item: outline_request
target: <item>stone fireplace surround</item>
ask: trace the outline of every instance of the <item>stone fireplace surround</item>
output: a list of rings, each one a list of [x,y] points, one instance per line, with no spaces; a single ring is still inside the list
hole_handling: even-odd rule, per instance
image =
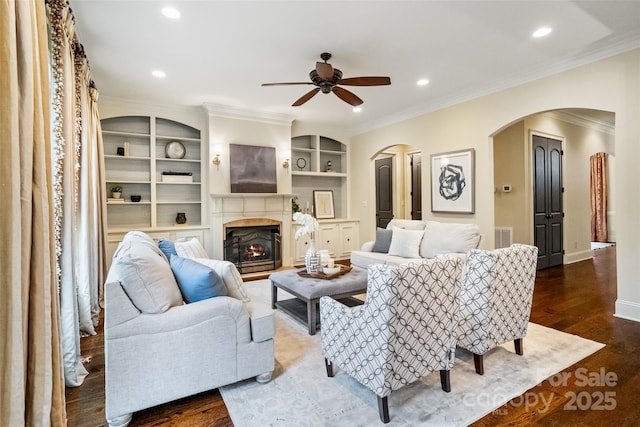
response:
[[[268,225],[275,223],[280,225],[282,260],[283,265],[293,265],[292,234],[291,236],[292,222],[291,199],[295,196],[291,194],[271,193],[228,193],[226,194],[211,194],[211,214],[212,258],[219,259],[224,259],[224,241],[226,234],[226,226],[236,227],[241,226]]]

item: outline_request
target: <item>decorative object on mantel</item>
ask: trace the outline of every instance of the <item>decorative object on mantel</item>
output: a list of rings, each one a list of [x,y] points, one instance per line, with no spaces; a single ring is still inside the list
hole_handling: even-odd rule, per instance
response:
[[[319,225],[317,221],[312,215],[296,212],[293,216],[294,222],[302,226],[295,232],[295,239],[297,240],[302,236],[308,234],[310,235],[309,245],[305,255],[305,262],[306,272],[310,274],[317,273],[319,268],[320,259],[318,251],[315,249],[314,234],[319,228]]]
[[[183,159],[186,154],[186,149],[184,145],[179,141],[171,141],[166,144],[165,149],[165,154],[167,158],[174,159]]]
[[[186,213],[182,212],[178,212],[176,218],[176,224],[183,225],[187,223]]]

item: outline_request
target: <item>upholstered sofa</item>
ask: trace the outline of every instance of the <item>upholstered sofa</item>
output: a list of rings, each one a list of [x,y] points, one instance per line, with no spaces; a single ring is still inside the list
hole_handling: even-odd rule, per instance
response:
[[[170,252],[170,259],[149,236],[141,232],[129,232],[115,252],[105,287],[105,350],[106,418],[111,427],[128,425],[133,412],[249,378],[254,377],[260,382],[269,382],[274,366],[274,344],[275,326],[273,310],[269,306],[249,301],[242,287],[242,280],[232,263],[208,259],[198,240],[176,243],[164,241],[165,251]]]
[[[480,247],[482,238],[477,225],[468,223],[447,223],[432,221],[392,219],[385,229],[380,228],[376,229],[376,240],[363,243],[360,250],[352,251],[350,261],[352,266],[357,268],[366,269],[369,265],[377,263],[394,266],[433,258],[443,254],[460,254],[463,258],[467,251]]]

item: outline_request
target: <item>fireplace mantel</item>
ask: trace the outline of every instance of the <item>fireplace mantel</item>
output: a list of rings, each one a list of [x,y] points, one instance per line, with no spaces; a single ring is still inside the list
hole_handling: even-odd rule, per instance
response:
[[[211,200],[212,248],[214,258],[223,259],[223,247],[225,226],[232,222],[241,221],[252,222],[253,219],[266,219],[275,221],[281,225],[282,251],[283,262],[287,265],[292,262],[292,250],[290,241],[292,220],[291,200],[296,195],[281,193],[210,193]]]

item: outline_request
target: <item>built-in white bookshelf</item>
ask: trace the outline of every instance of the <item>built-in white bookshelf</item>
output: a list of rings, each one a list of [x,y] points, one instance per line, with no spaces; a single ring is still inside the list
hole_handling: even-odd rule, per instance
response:
[[[175,121],[153,116],[121,116],[101,120],[103,140],[107,195],[111,198],[111,188],[117,185],[122,186],[122,201],[108,200],[107,205],[107,222],[110,233],[124,232],[135,229],[149,232],[165,230],[175,227],[201,227],[203,223],[203,181],[202,148],[200,130]],[[184,158],[168,158],[165,152],[167,144],[177,140],[185,149]],[[163,182],[163,172],[187,174],[190,182],[173,183]],[[184,225],[176,224],[177,212],[184,212],[188,222]],[[131,200],[131,195],[139,195],[141,199],[138,203]]]

